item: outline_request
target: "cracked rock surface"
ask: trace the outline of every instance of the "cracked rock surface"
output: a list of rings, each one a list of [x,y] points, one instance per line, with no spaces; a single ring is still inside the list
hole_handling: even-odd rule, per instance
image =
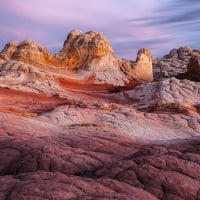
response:
[[[32,41],[16,42],[8,43],[0,54],[0,200],[127,200],[200,200],[200,83],[192,79],[188,80],[194,69],[198,72],[199,61],[192,58],[200,52],[184,47],[173,50],[166,57],[153,59],[154,81],[152,83],[152,60],[149,50],[144,48],[138,51],[138,55],[136,61],[117,59],[110,45],[102,35],[93,31],[85,33],[78,31],[72,31],[68,36],[61,51],[54,56],[46,49]],[[176,78],[179,73],[186,75],[185,79],[180,80]],[[161,64],[165,76],[160,77],[160,68]],[[159,73],[155,74],[157,68]],[[188,62],[193,59],[188,66]]]
[[[0,194],[0,199],[58,199],[153,199],[200,199],[200,141],[197,137],[189,141],[181,141],[174,144],[144,143],[134,140],[129,137],[119,133],[113,132],[106,128],[97,129],[96,127],[84,127],[76,126],[59,133],[50,135],[42,133],[38,136],[28,135],[24,136],[25,133],[20,132],[16,135],[7,133],[1,135],[0,142],[1,163],[0,168],[0,183],[1,187]]]

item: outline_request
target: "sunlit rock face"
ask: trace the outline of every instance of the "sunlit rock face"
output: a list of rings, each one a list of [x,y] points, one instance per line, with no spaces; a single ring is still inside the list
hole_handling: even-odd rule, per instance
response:
[[[149,82],[153,81],[152,60],[150,53],[150,51],[146,48],[142,48],[144,49],[140,49],[137,54],[136,64],[135,67],[136,77],[141,80],[145,82]]]
[[[3,59],[7,60],[11,59],[13,55],[17,50],[17,48],[20,43],[17,41],[12,41],[14,42],[10,42],[6,44],[4,48],[1,52],[0,54],[0,58]]]
[[[110,44],[102,34],[92,31],[85,33],[75,30],[68,35],[61,51],[54,56],[45,48],[33,41],[13,42],[7,44],[0,54],[0,200],[40,199],[51,199],[90,200],[125,199],[171,200],[200,199],[200,114],[200,83],[193,79],[180,80],[175,77],[183,70],[178,68],[184,63],[184,69],[187,76],[193,72],[198,73],[199,59],[192,57],[199,52],[186,47],[171,51],[170,55],[160,58],[153,58],[154,65],[152,70],[152,58],[148,49],[144,48],[139,50],[135,60],[118,59],[115,55]],[[169,78],[163,76],[157,80],[153,75],[157,66],[158,61],[168,73]],[[175,66],[175,62],[180,64]]]
[[[81,32],[76,30],[74,30],[69,33],[63,47],[63,49],[55,56],[61,60],[66,60],[69,67],[69,69],[74,70],[82,68],[90,68],[91,66],[91,70],[95,70],[92,66],[92,62],[94,63],[100,61],[103,59],[105,63],[102,63],[102,65],[99,65],[99,72],[100,70],[104,70],[107,68],[109,69],[113,67],[115,68],[112,70],[119,70],[117,64],[118,66],[114,52],[111,46],[105,37],[100,33],[93,31],[88,32],[84,33]]]
[[[37,66],[44,68],[54,68],[63,69],[67,72],[72,72],[79,76],[79,79],[89,80],[93,84],[103,85],[109,89],[116,90],[118,86],[121,89],[129,89],[134,87],[139,84],[143,81],[152,81],[152,63],[150,54],[148,50],[140,50],[138,54],[136,65],[132,66],[126,63],[131,70],[127,71],[125,67],[122,71],[121,65],[121,61],[117,59],[111,46],[105,37],[100,33],[93,31],[83,33],[77,30],[74,30],[69,33],[62,49],[55,56],[51,55],[47,49],[43,47],[39,44],[33,41],[27,40],[20,42],[12,42],[7,44],[1,53],[0,57],[8,60],[10,59],[19,61]]]
[[[52,57],[47,49],[43,47],[39,44],[34,41],[29,40],[25,40],[21,42],[11,42],[7,44],[1,53],[1,58],[10,59],[21,61],[26,63],[33,64],[45,63],[52,59],[51,57]]]

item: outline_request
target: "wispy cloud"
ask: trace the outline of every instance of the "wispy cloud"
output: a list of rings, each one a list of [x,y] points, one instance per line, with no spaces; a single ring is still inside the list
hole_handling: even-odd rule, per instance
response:
[[[184,45],[190,45],[196,47],[199,42],[200,26],[200,4],[199,0],[167,0],[163,1],[151,0],[150,3],[145,0],[100,0],[86,0],[82,1],[78,0],[8,0],[1,0],[0,5],[0,24],[1,28],[0,35],[0,45],[3,46],[7,41],[14,40],[33,39],[43,44],[54,52],[58,51],[61,47],[63,42],[66,38],[66,34],[72,29],[79,29],[84,31],[95,30],[103,33],[112,44],[118,56],[123,57],[135,58],[135,54],[138,48],[145,47],[150,48],[154,56],[159,56],[166,53],[172,48]]]
[[[159,51],[167,53],[170,49],[168,48],[175,48],[180,46],[187,45],[194,47],[196,47],[199,40],[200,30],[200,2],[197,0],[188,1],[190,0],[166,0],[165,2],[159,3],[152,9],[150,15],[140,16],[127,19],[127,23],[129,23],[129,25],[137,28],[144,27],[156,30],[154,36],[155,40],[143,40],[148,44],[149,44],[151,48],[155,49],[155,46],[159,46],[159,49],[155,50],[155,54],[160,55]],[[166,40],[162,40],[162,38],[166,38]]]
[[[158,10],[156,14],[152,17],[148,17],[138,18],[130,20],[131,21],[137,23],[141,23],[141,24],[150,26],[151,25],[157,25],[161,26],[175,24],[181,24],[191,22],[200,22],[200,9],[199,5],[197,6],[191,7],[187,6],[184,4],[185,6],[177,6],[177,4],[169,6],[166,8],[162,8],[161,6],[161,10]]]
[[[51,23],[62,24],[62,27],[64,23],[69,24],[76,23],[85,25],[89,24],[94,25],[98,22],[100,26],[104,24],[107,24],[112,21],[115,21],[115,19],[118,19],[118,16],[123,16],[126,11],[122,9],[119,13],[120,6],[126,8],[126,6],[124,7],[121,0],[103,0],[99,1],[95,0],[85,0],[84,2],[80,2],[80,0],[67,1],[63,0],[31,0],[30,1],[24,0],[1,0],[1,10],[5,10],[9,13],[13,13],[17,16],[21,16],[22,17],[40,22],[48,23],[53,24]]]

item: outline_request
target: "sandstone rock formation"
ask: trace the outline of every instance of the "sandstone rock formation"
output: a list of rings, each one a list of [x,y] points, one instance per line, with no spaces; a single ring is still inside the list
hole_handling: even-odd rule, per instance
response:
[[[0,57],[2,59],[8,60],[12,59],[13,54],[17,51],[17,46],[18,48],[19,43],[18,41],[15,41],[7,43],[2,51],[1,50]]]
[[[189,80],[180,80],[174,77],[184,69],[184,73],[191,56],[191,63],[186,74],[196,70],[197,62],[193,57],[198,52],[186,47],[171,51],[166,57],[154,59],[154,73],[160,64],[170,77],[152,82],[152,59],[147,48],[139,50],[136,60],[117,59],[109,43],[101,34],[93,31],[85,33],[78,31],[72,31],[68,36],[61,51],[54,56],[50,54],[48,50],[33,41],[16,42],[8,43],[0,54],[0,200],[9,200],[34,199],[42,200],[47,199],[91,200],[89,199],[104,200],[112,199],[135,200],[147,199],[152,200],[200,200],[200,89],[200,83]]]
[[[149,82],[153,81],[153,73],[152,62],[152,58],[150,54],[150,52],[147,48],[143,48],[138,51],[136,61],[133,61],[124,59],[121,61],[120,62],[120,66],[122,70],[126,73],[131,74],[134,78],[139,80],[143,82]]]
[[[178,73],[177,78],[184,79],[188,79],[194,81],[199,81],[200,83],[200,54],[196,54],[198,53],[194,54],[193,54],[187,67],[187,71],[184,73],[179,74]]]
[[[195,111],[199,107],[200,101],[200,83],[187,80],[179,80],[175,78],[170,78],[162,81],[141,85],[132,90],[126,91],[120,94],[116,94],[116,98],[126,99],[131,102],[132,102],[134,106],[139,110],[145,111],[153,111],[161,109],[175,109],[175,112],[187,110]]]
[[[83,80],[81,84],[83,85],[84,82],[90,80],[91,84],[104,85],[112,90],[119,88],[129,89],[134,87],[139,84],[143,81],[147,82],[152,81],[152,63],[150,53],[147,49],[143,49],[139,51],[137,59],[137,65],[128,67],[131,68],[131,71],[122,70],[120,66],[122,62],[117,59],[111,46],[104,36],[97,32],[92,31],[84,33],[80,31],[74,30],[69,33],[62,50],[54,56],[51,55],[48,50],[40,45],[33,41],[27,40],[20,43],[18,42],[14,42],[8,43],[0,54],[0,58],[8,60],[12,59],[13,60],[20,61],[29,64],[35,65],[43,69],[53,68],[55,72],[55,67],[66,71],[75,72],[75,76],[79,75],[79,79]],[[146,73],[142,73],[143,70]],[[66,79],[64,82],[68,82]]]
[[[137,77],[141,80],[145,82],[149,82],[153,81],[152,63],[152,59],[150,53],[148,49],[144,48],[145,49],[140,49],[138,52],[136,62],[137,63],[135,67],[136,74],[136,78]]]
[[[188,47],[180,47],[179,49],[175,49],[171,50],[169,54],[161,58],[155,58],[153,61],[154,80],[157,80],[161,78],[162,77],[166,78],[175,77],[179,74],[181,73],[185,73],[187,70],[187,66],[189,63],[190,59],[193,54],[200,54],[200,51],[198,50],[194,50]]]
[[[106,68],[111,69],[115,66],[114,70],[119,70],[117,67],[118,64],[115,57],[114,52],[111,46],[105,37],[100,33],[93,31],[88,32],[84,33],[80,31],[74,30],[72,31],[71,31],[67,37],[66,41],[64,43],[63,49],[58,53],[54,56],[60,60],[64,60],[66,61],[66,65],[72,70],[82,69],[86,69],[91,67],[91,70],[95,70],[95,66],[93,66],[92,63],[101,62],[101,60],[105,60],[104,66],[100,65],[101,66],[96,66],[96,67],[100,68],[98,70],[102,71],[106,69]]]
[[[31,64],[38,65],[41,63],[51,63],[53,60],[53,56],[51,56],[49,51],[45,48],[43,47],[39,44],[33,41],[29,40],[24,40],[26,41],[18,42],[14,41],[7,44],[6,45],[2,51],[0,55],[1,58],[8,60],[12,59],[15,60],[21,61],[25,63]]]

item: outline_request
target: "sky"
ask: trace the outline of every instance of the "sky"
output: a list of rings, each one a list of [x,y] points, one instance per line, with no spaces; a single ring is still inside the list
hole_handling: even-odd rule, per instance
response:
[[[183,46],[189,46],[196,49],[200,49],[200,0],[0,0],[0,49],[2,49],[7,42],[15,40],[20,41],[27,39],[35,40],[49,49],[51,53],[56,53],[62,48],[64,41],[71,30],[76,29],[86,32],[92,30],[100,32],[106,37],[111,44],[116,54],[120,58],[124,58],[135,59],[138,49],[145,47],[150,49],[151,53],[154,57],[159,57],[168,53],[171,49]]]

